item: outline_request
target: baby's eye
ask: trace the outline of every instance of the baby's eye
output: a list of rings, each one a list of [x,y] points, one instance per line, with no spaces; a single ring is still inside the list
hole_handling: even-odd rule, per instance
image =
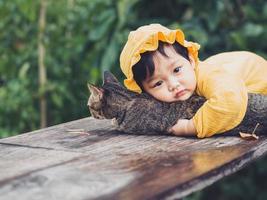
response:
[[[174,74],[175,73],[181,72],[180,71],[182,67],[180,65],[178,68],[177,66],[174,70]]]
[[[156,82],[153,86],[153,87],[157,87],[161,85],[162,83],[162,81],[160,81]]]

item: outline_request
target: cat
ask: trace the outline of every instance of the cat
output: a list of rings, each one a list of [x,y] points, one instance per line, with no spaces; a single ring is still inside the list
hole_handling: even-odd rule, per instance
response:
[[[123,86],[120,83],[112,73],[105,71],[104,74],[104,81],[102,87],[97,87],[88,83],[88,87],[91,94],[88,100],[89,109],[92,116],[97,119],[113,119],[116,129],[127,133],[142,134],[169,134],[169,129],[176,123],[178,119],[188,119],[192,118],[198,109],[203,105],[206,100],[205,98],[194,94],[187,100],[171,103],[162,102],[157,100],[148,94],[144,93],[139,94],[128,90]],[[247,111],[245,117],[240,125],[233,130],[247,132],[252,131],[257,123],[261,124],[257,130],[257,132],[267,132],[267,120],[265,120],[267,116],[267,96],[256,94],[249,94],[248,105]]]

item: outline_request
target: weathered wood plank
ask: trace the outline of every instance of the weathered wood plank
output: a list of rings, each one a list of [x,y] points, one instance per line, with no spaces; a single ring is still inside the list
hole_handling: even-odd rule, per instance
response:
[[[125,134],[117,132],[112,129],[111,120],[96,120],[92,118],[83,119],[63,124],[43,129],[12,137],[1,139],[0,143],[23,145],[31,147],[47,148],[70,151],[86,151],[91,150],[98,151],[102,151],[106,148],[108,149],[113,148],[116,144],[120,142],[124,143],[126,148],[125,151],[128,151],[130,146],[135,147],[137,144],[146,148],[152,145],[158,147],[157,143],[165,144],[168,146],[173,145],[177,148],[183,149],[186,148],[192,149],[193,148],[206,148],[207,145],[215,147],[233,145],[241,142],[240,137],[218,137],[210,139],[198,140],[198,139],[167,136],[155,136],[133,135]],[[85,129],[90,135],[85,135],[75,132],[77,133],[68,132],[69,129]],[[157,148],[166,149],[162,145]],[[101,148],[97,147],[101,146]]]
[[[6,144],[0,144],[1,156],[0,169],[0,186],[6,183],[11,180],[24,176],[35,171],[42,170],[48,168],[52,166],[56,166],[76,159],[82,156],[82,154],[78,152],[54,151],[48,148],[30,148],[26,146],[21,145],[21,146]]]
[[[129,135],[117,132],[111,129],[110,121],[104,120],[95,120],[91,118],[84,119],[21,135],[0,140],[0,154],[1,158],[0,169],[0,199],[13,199],[18,196],[22,199],[127,199],[171,199],[180,198],[213,183],[215,181],[238,170],[245,164],[252,161],[266,153],[267,149],[267,137],[263,136],[257,141],[245,141],[235,136],[223,136],[199,140],[199,139],[168,136]],[[83,135],[67,132],[69,128],[76,129],[85,129],[91,135]]]
[[[0,142],[3,143],[17,144],[24,145],[28,145],[32,147],[37,147],[57,149],[62,148],[66,150],[67,149],[75,151],[77,150],[75,142],[80,146],[86,141],[86,146],[94,143],[100,140],[104,140],[109,138],[105,133],[111,129],[111,125],[110,120],[95,120],[92,118],[86,118],[84,119],[78,120],[50,127],[35,131],[30,132],[26,134],[22,134],[15,136],[7,138],[1,139]],[[71,129],[83,129],[89,132],[92,130],[95,132],[89,137],[85,137],[88,135],[83,135],[79,133],[67,132]],[[65,149],[65,145],[69,145],[66,147]],[[114,138],[116,136],[113,134]]]

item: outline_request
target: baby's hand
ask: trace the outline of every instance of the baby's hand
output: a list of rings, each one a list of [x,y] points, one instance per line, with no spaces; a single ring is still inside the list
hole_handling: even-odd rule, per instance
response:
[[[196,130],[194,126],[192,118],[191,120],[183,119],[179,119],[176,124],[169,129],[168,132],[174,134],[174,135],[183,136],[189,136],[196,135]]]

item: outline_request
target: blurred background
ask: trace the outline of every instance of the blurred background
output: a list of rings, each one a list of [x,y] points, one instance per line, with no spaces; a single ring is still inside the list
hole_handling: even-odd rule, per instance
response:
[[[0,138],[6,137],[89,116],[89,112],[86,105],[89,94],[87,87],[87,81],[98,85],[102,84],[102,72],[109,69],[122,81],[124,77],[119,68],[119,55],[130,31],[142,25],[153,23],[159,23],[170,28],[180,28],[184,30],[187,39],[201,44],[200,59],[202,60],[214,54],[225,51],[242,50],[252,51],[267,59],[267,2],[263,0],[205,0],[201,1],[185,0],[79,0],[11,0],[0,0]],[[236,174],[226,178],[202,191],[195,193],[184,199],[267,199],[267,159],[266,157],[250,165]]]

